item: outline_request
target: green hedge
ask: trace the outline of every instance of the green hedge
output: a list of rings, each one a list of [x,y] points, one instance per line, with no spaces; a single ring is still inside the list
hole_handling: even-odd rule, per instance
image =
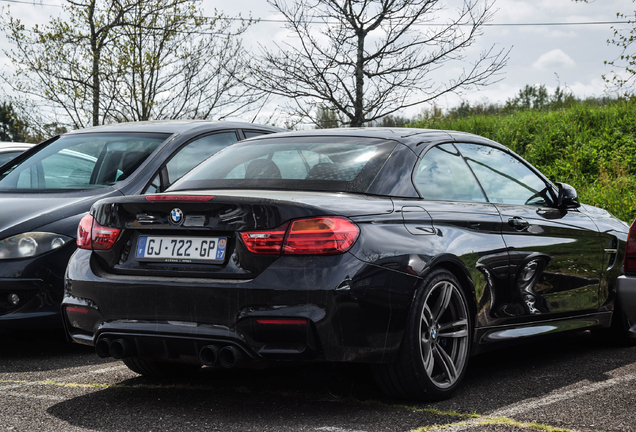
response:
[[[618,101],[604,106],[593,105],[582,102],[570,108],[554,111],[544,111],[528,110],[505,114],[473,116],[453,119],[446,117],[421,119],[412,123],[411,127],[464,131],[484,136],[507,146],[534,165],[553,181],[571,184],[577,189],[581,202],[604,208],[622,220],[632,221],[636,215],[636,101]]]

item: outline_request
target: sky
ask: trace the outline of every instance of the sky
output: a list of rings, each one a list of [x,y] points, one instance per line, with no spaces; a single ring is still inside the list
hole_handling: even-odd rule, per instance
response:
[[[496,0],[494,7],[496,11],[490,23],[495,25],[484,28],[483,33],[467,54],[468,61],[478,53],[494,45],[498,48],[510,49],[509,61],[498,82],[479,91],[469,91],[459,95],[451,95],[435,102],[442,108],[457,106],[462,100],[472,103],[503,103],[514,96],[526,85],[544,84],[551,93],[559,85],[570,90],[578,97],[602,96],[606,90],[602,75],[611,73],[612,69],[603,63],[619,56],[620,50],[606,41],[614,36],[612,27],[629,28],[626,24],[526,25],[533,24],[581,23],[616,21],[618,11],[633,16],[636,5],[632,0],[590,0],[587,4],[570,0]],[[47,23],[51,16],[62,14],[62,0],[19,0],[27,3],[18,3],[13,0],[0,0],[0,6],[6,11],[8,5],[13,16],[22,20],[28,26]],[[240,15],[272,20],[281,18],[265,0],[203,0],[201,4],[206,15],[212,15],[216,9],[230,16]],[[289,37],[281,23],[261,22],[252,26],[243,37],[245,45],[257,51],[259,43],[271,47],[271,40],[284,41]],[[458,71],[450,68],[438,72],[433,78],[442,80]],[[450,9],[440,14],[451,13],[460,0],[442,0],[441,4],[448,4]],[[8,59],[0,52],[0,69],[11,67]],[[402,114],[411,116],[423,108],[417,107]],[[0,37],[1,48],[5,48],[8,42]]]

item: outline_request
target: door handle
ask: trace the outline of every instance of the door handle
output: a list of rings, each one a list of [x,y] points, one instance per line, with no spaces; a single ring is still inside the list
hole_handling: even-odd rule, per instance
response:
[[[522,231],[526,229],[530,226],[530,223],[522,218],[518,217],[514,216],[516,217],[511,218],[508,220],[508,224],[516,230],[521,231]]]

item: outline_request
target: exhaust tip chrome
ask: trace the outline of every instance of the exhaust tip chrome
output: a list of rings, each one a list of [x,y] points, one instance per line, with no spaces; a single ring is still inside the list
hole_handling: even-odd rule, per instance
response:
[[[98,340],[95,346],[95,350],[97,355],[102,358],[107,358],[111,356],[110,351],[109,342],[105,339],[101,339],[99,340]]]
[[[121,359],[135,355],[134,354],[134,345],[129,340],[125,339],[118,339],[111,342],[109,348],[109,352],[112,357],[116,359]]]
[[[202,348],[199,352],[199,359],[201,363],[205,366],[213,366],[217,362],[218,354],[218,347],[214,345],[207,345]]]
[[[231,346],[227,346],[222,348],[219,352],[218,357],[220,364],[225,368],[231,368],[235,366],[239,362],[241,358],[241,353],[235,348]]]

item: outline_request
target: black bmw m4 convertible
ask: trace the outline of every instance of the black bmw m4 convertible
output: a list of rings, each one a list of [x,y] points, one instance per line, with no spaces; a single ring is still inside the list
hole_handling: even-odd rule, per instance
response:
[[[633,305],[635,293],[617,293],[617,280],[622,271],[629,226],[603,210],[579,204],[575,189],[565,184],[554,184],[506,147],[478,136],[455,132],[409,129],[345,129],[284,133],[250,139],[224,149],[176,182],[166,193],[103,199],[95,204],[78,227],[78,249],[68,265],[62,308],[68,334],[76,342],[95,346],[98,356],[119,358],[136,373],[158,376],[194,371],[202,366],[231,368],[249,363],[292,360],[371,363],[379,386],[391,396],[434,400],[449,397],[462,381],[470,356],[494,347],[567,331],[591,329],[628,342],[636,333],[634,307],[621,307],[621,298]]]

